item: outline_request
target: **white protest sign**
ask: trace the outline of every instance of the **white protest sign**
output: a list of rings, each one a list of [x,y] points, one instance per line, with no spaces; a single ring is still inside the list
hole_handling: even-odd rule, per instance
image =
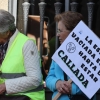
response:
[[[63,43],[56,51],[52,57],[52,58],[62,69],[74,82],[74,83],[78,85],[78,86],[83,92],[87,97],[91,99],[96,92],[97,92],[100,87],[100,39],[84,24],[81,20],[79,23],[69,35],[65,41]]]

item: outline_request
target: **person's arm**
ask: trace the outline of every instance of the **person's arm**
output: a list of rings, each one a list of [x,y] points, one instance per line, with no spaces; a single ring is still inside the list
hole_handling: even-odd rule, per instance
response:
[[[21,77],[14,79],[8,79],[5,81],[6,89],[6,90],[8,94],[21,92],[36,88],[38,86],[39,86],[42,80],[42,75],[40,65],[40,59],[36,45],[34,44],[32,40],[28,40],[25,44],[23,48],[23,50],[24,64],[26,72],[26,76]]]
[[[56,82],[61,79],[59,77],[58,79],[55,75],[55,70],[56,64],[53,60],[52,62],[49,70],[48,76],[46,78],[46,87],[48,87],[51,91],[55,91],[56,89]]]

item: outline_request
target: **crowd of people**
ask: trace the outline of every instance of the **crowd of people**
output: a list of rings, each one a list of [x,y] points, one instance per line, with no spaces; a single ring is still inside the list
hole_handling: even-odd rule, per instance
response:
[[[43,87],[43,79],[41,69],[40,59],[41,59],[38,52],[37,47],[33,40],[29,38],[19,31],[16,27],[14,23],[15,21],[14,16],[7,11],[0,9],[0,100],[45,100],[45,91]],[[59,100],[90,100],[73,81],[72,81],[71,85],[68,81],[71,78],[67,75],[65,73],[60,67],[57,63],[52,60],[48,74],[45,81],[46,83],[46,87],[50,89],[53,93],[52,99],[55,97],[58,92],[62,94],[61,95],[58,99]],[[67,11],[68,12],[64,12],[55,16],[55,22],[59,23],[58,24],[58,28],[57,35],[61,45],[70,33],[81,20],[83,20],[83,15],[77,12]],[[95,96],[93,96],[93,98],[91,100],[96,100]],[[51,60],[51,55],[50,58]]]

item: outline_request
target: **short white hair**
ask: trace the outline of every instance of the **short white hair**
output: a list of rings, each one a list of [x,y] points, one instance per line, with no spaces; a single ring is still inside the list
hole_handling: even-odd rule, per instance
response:
[[[15,30],[16,27],[14,23],[15,21],[15,20],[14,16],[9,13],[9,12],[2,9],[0,9],[0,34],[4,34],[6,32],[10,30],[10,31]]]

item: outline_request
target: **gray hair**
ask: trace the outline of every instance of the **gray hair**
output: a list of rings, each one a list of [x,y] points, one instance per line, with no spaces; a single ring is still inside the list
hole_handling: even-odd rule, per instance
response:
[[[0,34],[4,34],[6,32],[10,30],[11,31],[15,30],[16,27],[14,23],[15,21],[15,19],[13,15],[12,15],[7,11],[0,9]]]

